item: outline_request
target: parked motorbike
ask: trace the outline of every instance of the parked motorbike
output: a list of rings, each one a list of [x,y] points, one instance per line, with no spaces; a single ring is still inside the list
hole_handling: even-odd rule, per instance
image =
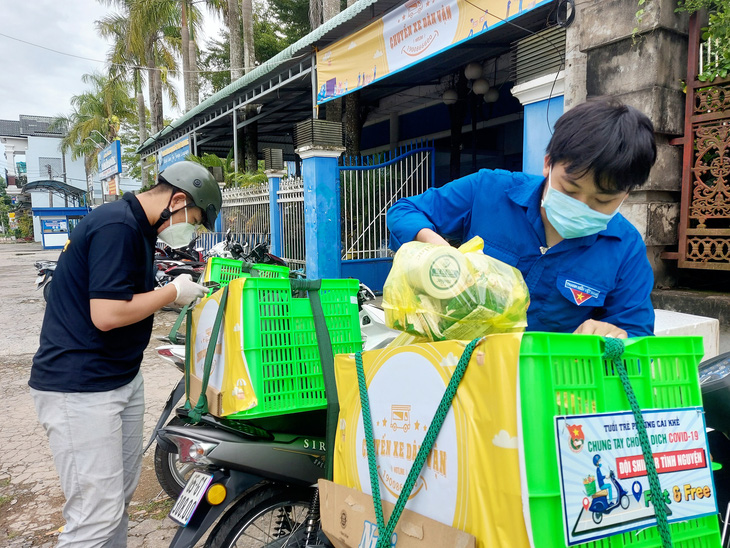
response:
[[[203,274],[205,270],[205,262],[185,261],[170,259],[155,259],[155,280],[158,287],[168,284],[178,276],[182,274],[190,274],[193,281],[197,281]]]
[[[319,505],[316,481],[324,475],[325,439],[322,430],[326,419],[323,412],[300,423],[301,431],[278,432],[259,427],[252,421],[228,421],[207,415],[195,426],[167,425],[160,436],[176,446],[181,461],[196,466],[186,487],[169,516],[180,525],[171,543],[171,547],[192,547],[214,526],[204,545],[208,547],[256,546],[261,547],[330,546],[319,533]],[[305,424],[316,425],[309,428]]]
[[[206,258],[213,257],[218,257],[242,260],[247,256],[249,251],[247,243],[243,245],[233,240],[231,229],[229,228],[226,232],[222,241],[212,246],[205,256]]]
[[[36,287],[36,290],[42,289],[43,298],[47,302],[50,292],[52,277],[57,265],[57,261],[39,261],[34,264],[38,272],[35,283]]]
[[[284,434],[266,429],[248,421],[227,421],[206,415],[202,423],[195,426],[171,424],[161,431],[160,439],[173,443],[179,454],[179,459],[194,466],[191,479],[200,488],[187,490],[172,517],[182,525],[172,542],[171,547],[193,546],[220,517],[207,540],[205,546],[238,547],[241,539],[246,539],[246,546],[328,546],[326,539],[317,534],[319,517],[316,490],[312,485],[325,474],[320,464],[324,455],[324,440],[320,432]],[[699,371],[713,462],[725,461],[730,445],[727,435],[730,431],[730,352],[702,363]],[[611,471],[609,475],[616,492],[615,501],[610,503],[603,494],[593,499],[590,510],[596,523],[600,522],[603,516],[619,506],[626,507],[628,495]],[[729,471],[726,467],[715,472],[716,495],[724,522],[722,546],[727,546],[730,491],[728,481]],[[307,423],[323,425],[324,419]],[[208,494],[198,502],[204,491]]]
[[[155,279],[157,287],[161,287],[169,283],[181,274],[189,274],[195,282],[203,275],[205,268],[205,258],[200,250],[194,247],[198,237],[194,237],[185,248],[174,249],[166,245],[162,245],[158,244],[155,251]]]
[[[193,470],[191,463],[182,462],[175,447],[160,437],[160,432],[175,408],[183,398],[185,390],[184,375],[169,395],[162,413],[144,450],[145,452],[156,439],[158,441],[155,450],[155,469],[158,480],[163,489],[172,498],[177,498],[184,488]],[[377,297],[365,284],[361,284],[358,292],[359,318],[364,350],[384,349],[400,332],[386,327],[384,313],[380,308],[368,303]],[[174,364],[184,374],[184,345],[175,344],[158,347],[157,351],[160,356]],[[167,426],[182,426],[187,423],[179,417],[173,417]]]

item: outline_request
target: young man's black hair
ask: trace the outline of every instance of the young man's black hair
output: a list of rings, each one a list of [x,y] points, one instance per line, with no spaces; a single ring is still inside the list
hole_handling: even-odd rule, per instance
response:
[[[617,191],[628,191],[643,184],[648,178],[650,170],[656,159],[656,149],[653,124],[648,117],[633,107],[612,101],[592,101],[575,106],[560,117],[555,125],[554,132],[546,151],[552,165],[563,162],[566,171],[579,177],[589,172],[593,173],[596,185],[600,190]]]

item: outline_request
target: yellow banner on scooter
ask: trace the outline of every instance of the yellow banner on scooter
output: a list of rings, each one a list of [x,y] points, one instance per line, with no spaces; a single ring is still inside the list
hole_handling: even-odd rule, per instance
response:
[[[523,516],[518,449],[517,396],[519,352],[522,334],[489,334],[476,347],[435,444],[413,488],[406,508],[474,535],[480,548],[530,548]],[[382,499],[395,503],[466,344],[460,340],[411,345],[362,353],[371,410],[379,487]],[[372,495],[354,354],[335,357],[337,384],[340,408],[338,433],[335,447],[334,482]]]
[[[213,359],[206,393],[210,414],[221,417],[229,415],[255,407],[258,403],[252,384],[249,370],[244,351],[243,334],[244,324],[242,316],[242,290],[246,277],[229,282],[227,299]],[[190,354],[191,364],[190,392],[188,396],[192,404],[196,404],[201,392],[205,360],[210,339],[223,292],[223,288],[203,300],[192,310],[191,341],[187,343],[192,345]]]

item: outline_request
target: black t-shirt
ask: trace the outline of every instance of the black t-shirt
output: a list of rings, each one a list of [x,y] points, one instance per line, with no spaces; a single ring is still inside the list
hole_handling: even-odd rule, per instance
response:
[[[154,290],[154,246],[157,236],[136,197],[126,193],[121,200],[103,205],[94,210],[77,225],[61,255],[54,273],[40,337],[40,347],[34,358],[29,383],[32,388],[45,391],[72,392],[95,392],[113,390],[130,382],[138,373],[143,354],[151,336],[153,315],[134,324],[102,332],[94,326],[90,314],[90,298],[131,300],[133,295]]]

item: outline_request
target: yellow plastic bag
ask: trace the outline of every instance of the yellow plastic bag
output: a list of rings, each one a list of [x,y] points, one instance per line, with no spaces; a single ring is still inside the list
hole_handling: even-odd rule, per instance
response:
[[[231,282],[213,358],[206,394],[209,411],[212,415],[222,417],[255,407],[259,403],[251,382],[251,377],[243,346],[243,330],[245,326],[242,315],[242,289],[245,278]],[[188,397],[194,406],[201,394],[205,360],[217,313],[220,306],[223,289],[222,289],[203,299],[193,308],[191,330],[192,334],[190,358],[191,359]]]
[[[414,242],[404,244],[395,255],[393,266],[384,286],[383,303],[387,326],[431,341],[450,340],[468,340],[487,334],[523,331],[527,324],[526,317],[529,295],[521,273],[516,269],[498,260],[483,254],[483,239],[476,237],[457,248]]]

